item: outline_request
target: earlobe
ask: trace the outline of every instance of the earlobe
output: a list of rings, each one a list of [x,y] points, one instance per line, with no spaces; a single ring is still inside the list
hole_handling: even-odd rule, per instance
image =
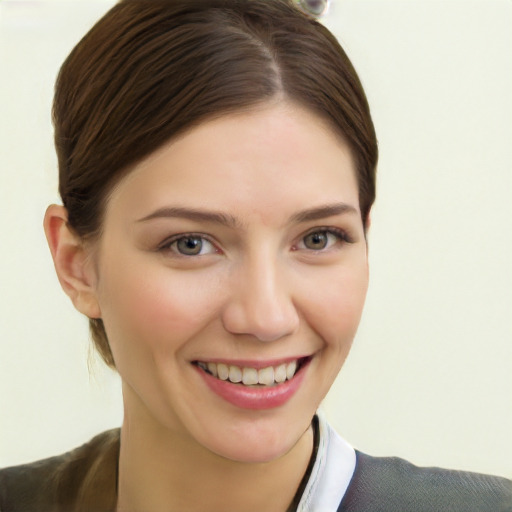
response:
[[[76,309],[90,318],[101,318],[101,313],[96,295],[96,278],[88,250],[81,239],[70,228],[67,221],[68,217],[66,208],[58,205],[50,205],[46,211],[44,219],[44,229],[59,281],[64,291],[71,299]]]

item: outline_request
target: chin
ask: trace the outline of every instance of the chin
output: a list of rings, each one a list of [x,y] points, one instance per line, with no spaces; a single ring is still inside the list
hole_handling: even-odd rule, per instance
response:
[[[203,446],[213,453],[226,459],[243,463],[267,463],[276,460],[290,452],[306,432],[311,424],[312,417],[296,421],[291,420],[284,422],[254,420],[248,425],[242,425],[223,432],[224,435],[212,432],[205,441],[199,440]]]
[[[212,451],[217,455],[228,460],[248,464],[258,464],[269,463],[278,459],[285,455],[291,450],[298,440],[294,440],[294,442],[283,443],[279,445],[267,445],[264,441],[260,441],[253,443],[245,441],[238,443],[230,443],[230,446],[222,447],[212,447]]]

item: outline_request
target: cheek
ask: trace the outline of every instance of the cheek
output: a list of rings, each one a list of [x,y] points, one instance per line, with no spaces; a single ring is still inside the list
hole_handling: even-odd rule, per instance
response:
[[[310,391],[313,400],[321,401],[331,387],[347,357],[357,330],[364,305],[368,283],[368,274],[366,264],[326,269],[321,276],[316,274],[315,286],[310,287],[309,293],[302,296],[306,298],[302,303],[302,313],[309,328],[313,330],[322,343],[315,374],[316,384]]]
[[[102,315],[113,351],[126,350],[129,343],[133,349],[142,350],[175,351],[214,318],[218,307],[216,300],[218,296],[216,280],[198,272],[176,272],[171,269],[147,265],[138,271],[126,272],[115,270],[108,272],[108,279],[104,284],[101,295]]]
[[[326,272],[325,278],[318,281],[316,286],[308,293],[308,304],[304,309],[309,323],[322,338],[329,349],[346,355],[357,330],[365,301],[368,284],[368,274],[366,265],[362,265],[355,268],[342,268],[332,271]]]

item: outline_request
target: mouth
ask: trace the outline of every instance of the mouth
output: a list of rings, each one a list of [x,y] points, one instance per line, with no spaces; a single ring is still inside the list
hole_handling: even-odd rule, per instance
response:
[[[257,368],[249,366],[240,366],[225,362],[216,362],[194,361],[193,364],[209,375],[216,379],[247,387],[256,388],[274,387],[284,383],[293,379],[300,369],[306,365],[313,358],[310,356],[299,358],[286,362],[261,368]]]

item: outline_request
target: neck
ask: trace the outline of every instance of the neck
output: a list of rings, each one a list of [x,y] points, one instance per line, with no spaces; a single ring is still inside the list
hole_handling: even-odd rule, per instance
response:
[[[243,510],[247,512],[286,512],[292,501],[306,471],[313,450],[313,432],[311,426],[287,453],[275,460],[259,463],[247,463],[230,460],[213,453],[190,438],[159,425],[147,415],[130,415],[125,412],[125,419],[121,431],[117,512],[159,512],[163,511],[218,512],[229,510]]]

